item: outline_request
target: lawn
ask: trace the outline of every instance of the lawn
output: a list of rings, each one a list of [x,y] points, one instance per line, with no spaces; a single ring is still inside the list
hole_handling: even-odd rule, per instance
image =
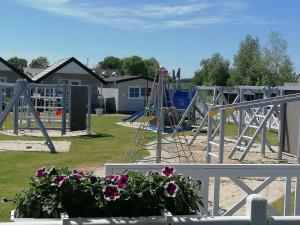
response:
[[[93,136],[66,138],[55,138],[52,140],[70,140],[72,144],[69,152],[53,154],[49,153],[7,152],[0,152],[0,198],[5,197],[9,199],[13,198],[15,193],[25,188],[28,182],[28,178],[34,174],[37,168],[44,166],[58,165],[65,165],[74,168],[80,168],[99,167],[105,163],[112,162],[126,162],[125,154],[128,149],[136,130],[116,125],[114,124],[124,118],[120,115],[105,115],[100,117],[92,116],[92,131],[97,133]],[[0,221],[8,220],[10,210],[14,208],[13,204],[0,204]],[[226,124],[225,132],[225,136],[236,137],[236,127],[232,124]],[[0,135],[0,140],[24,140],[24,137],[16,137]],[[269,139],[272,144],[276,144],[276,133],[268,132]],[[147,137],[154,138],[156,133],[149,132]],[[27,140],[44,140],[41,138],[30,138],[26,137]]]
[[[34,174],[37,168],[44,166],[58,165],[66,165],[72,168],[79,168],[100,166],[105,163],[112,162],[126,162],[125,155],[134,134],[136,130],[134,129],[115,125],[115,123],[121,120],[122,116],[118,115],[105,116],[107,115],[99,117],[92,117],[92,130],[98,134],[94,136],[66,138],[55,138],[54,140],[60,139],[69,140],[71,141],[71,147],[69,152],[53,154],[49,153],[40,153],[36,152],[32,153],[24,152],[0,152],[0,198],[5,197],[9,199],[12,199],[15,193],[25,188],[28,182],[28,178]],[[0,221],[7,220],[9,219],[9,211],[14,208],[13,204],[0,204]],[[0,135],[0,140],[24,140],[24,137],[15,137]],[[40,138],[25,138],[28,140],[43,140]]]

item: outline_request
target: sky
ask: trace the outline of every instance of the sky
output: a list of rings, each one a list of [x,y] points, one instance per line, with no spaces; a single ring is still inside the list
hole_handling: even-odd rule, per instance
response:
[[[0,56],[7,59],[14,56],[23,57],[29,60],[39,56],[47,56],[51,64],[60,59],[73,56],[92,67],[107,56],[125,57],[136,55],[146,58],[154,57],[169,70],[181,68],[183,77],[192,77],[195,70],[199,69],[201,60],[210,57],[217,52],[232,62],[241,42],[248,34],[258,38],[263,47],[268,45],[268,36],[271,30],[279,31],[288,44],[288,54],[293,62],[296,72],[300,74],[300,0],[294,0],[157,0],[0,0]]]

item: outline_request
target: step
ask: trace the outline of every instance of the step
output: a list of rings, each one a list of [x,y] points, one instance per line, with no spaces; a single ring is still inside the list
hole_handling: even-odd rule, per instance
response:
[[[219,146],[219,143],[213,142],[214,141],[209,141],[210,144],[215,146]]]
[[[261,118],[265,118],[267,116],[263,115],[255,115],[255,117]]]
[[[214,157],[219,158],[219,156],[218,155],[211,152],[208,153],[208,154]]]
[[[250,128],[258,129],[259,127],[260,126],[253,125],[249,125],[249,129]]]
[[[253,137],[249,136],[242,136],[242,138],[251,140]]]
[[[242,150],[245,150],[247,148],[243,146],[237,146],[239,145],[235,146],[235,148]]]

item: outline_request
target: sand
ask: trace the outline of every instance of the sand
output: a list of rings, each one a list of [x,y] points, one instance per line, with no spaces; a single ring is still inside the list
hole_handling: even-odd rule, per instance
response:
[[[48,147],[45,143],[45,141],[29,141],[19,140],[16,140],[12,141],[0,141],[0,151],[16,151],[35,152],[50,152],[49,148]],[[53,141],[53,143],[57,152],[68,152],[70,147],[71,143],[70,141]]]
[[[63,135],[62,136],[61,131],[57,130],[47,130],[48,135],[51,137],[75,137],[80,136],[93,135],[93,133],[89,133],[85,130],[79,131],[71,131],[73,132],[68,131]],[[18,135],[13,134],[13,130],[6,130],[0,131],[1,134],[13,136],[26,136],[39,137],[43,137],[43,135],[41,131],[39,130],[33,130],[26,129],[22,130],[19,130]]]

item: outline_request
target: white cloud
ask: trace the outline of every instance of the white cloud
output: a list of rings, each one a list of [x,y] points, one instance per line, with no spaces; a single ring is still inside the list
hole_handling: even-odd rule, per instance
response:
[[[224,0],[219,1],[197,0],[165,0],[164,3],[153,3],[153,1],[149,3],[140,3],[128,5],[124,4],[111,4],[115,1],[97,0],[38,0],[15,0],[27,6],[59,15],[76,18],[89,22],[102,25],[118,27],[129,29],[165,29],[195,27],[211,25],[226,24],[253,23],[264,23],[261,19],[255,18],[250,15],[244,15],[247,8],[246,1]]]

